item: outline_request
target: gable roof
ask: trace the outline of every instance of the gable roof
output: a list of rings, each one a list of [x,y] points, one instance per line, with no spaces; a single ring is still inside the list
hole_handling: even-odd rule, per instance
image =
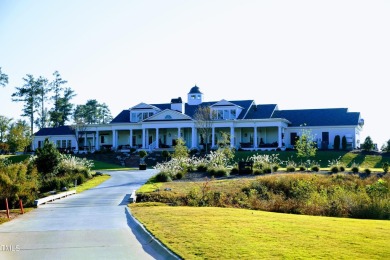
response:
[[[176,121],[191,120],[191,118],[187,115],[179,112],[175,110],[167,109],[165,110],[160,112],[144,120],[144,122],[167,121]]]
[[[35,136],[40,136],[57,135],[73,135],[75,134],[75,130],[72,127],[68,126],[59,126],[61,127],[46,128],[42,128],[35,133]]]
[[[291,110],[277,110],[273,112],[272,118],[284,118],[290,121],[292,126],[300,126],[305,124],[308,126],[331,126],[354,125],[359,125],[360,113],[356,112],[348,112],[348,108],[330,108],[328,109],[313,109]]]
[[[270,119],[275,110],[277,110],[277,105],[275,104],[266,104],[262,105],[253,105],[249,110],[245,118],[246,119]]]
[[[130,121],[130,111],[128,110],[124,110],[120,112],[110,123],[110,124],[113,123],[129,123]]]

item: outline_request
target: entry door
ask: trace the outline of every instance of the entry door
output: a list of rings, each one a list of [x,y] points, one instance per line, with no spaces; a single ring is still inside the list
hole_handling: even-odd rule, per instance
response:
[[[328,149],[329,141],[329,132],[322,132],[322,137],[321,148],[325,150]]]

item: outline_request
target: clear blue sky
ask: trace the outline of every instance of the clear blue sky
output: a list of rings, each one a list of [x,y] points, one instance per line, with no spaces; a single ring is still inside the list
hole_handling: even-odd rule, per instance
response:
[[[345,107],[352,112],[360,112],[365,122],[363,140],[369,134],[379,146],[390,138],[388,114],[390,77],[390,1],[342,1],[275,1],[183,0],[107,1],[46,0],[24,1],[0,0],[0,67],[10,77],[8,86],[0,89],[0,115],[20,119],[22,104],[10,102],[16,86],[21,86],[25,75],[43,76],[52,79],[52,73],[57,69],[77,95],[73,103],[84,104],[89,98],[107,104],[115,117],[119,112],[141,102],[150,103],[164,103],[181,96],[184,100],[191,87],[197,84],[205,95],[206,101],[253,99],[259,104],[277,103],[280,109],[328,108]]]

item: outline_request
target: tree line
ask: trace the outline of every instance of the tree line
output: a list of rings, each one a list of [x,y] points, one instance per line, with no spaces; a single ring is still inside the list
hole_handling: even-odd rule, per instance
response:
[[[71,102],[76,95],[75,91],[68,86],[68,82],[62,78],[60,72],[56,71],[52,74],[52,80],[41,76],[36,77],[30,74],[26,74],[23,78],[23,85],[15,87],[15,91],[11,96],[13,102],[19,102],[23,103],[23,107],[21,116],[27,118],[27,121],[18,119],[15,123],[12,118],[0,115],[0,151],[23,151],[31,142],[34,131],[34,126],[38,129],[63,126],[67,124],[81,125],[92,124],[108,124],[112,119],[111,111],[105,103],[99,103],[96,99],[87,100],[86,104],[77,105]],[[9,82],[8,75],[2,71],[0,66],[0,87],[6,87]]]

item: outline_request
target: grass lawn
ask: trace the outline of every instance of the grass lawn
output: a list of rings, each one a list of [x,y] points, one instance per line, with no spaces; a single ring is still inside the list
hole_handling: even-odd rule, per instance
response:
[[[381,168],[384,162],[390,162],[390,156],[373,155],[369,155],[362,153],[358,154],[345,151],[331,151],[317,151],[315,158],[311,159],[320,163],[321,168],[325,168],[328,167],[329,161],[338,159],[348,167],[351,167],[352,163],[354,162],[358,164],[363,168]],[[298,163],[302,160],[297,158],[296,151],[260,151],[256,152],[244,151],[238,151],[235,155],[235,161],[245,160],[250,157],[254,154],[269,154],[267,155],[275,154],[279,154],[279,158],[283,161],[291,160],[291,159]]]
[[[300,259],[304,258],[321,259],[389,259],[390,253],[390,221],[364,220],[296,215],[227,208],[150,206],[146,207],[141,204],[130,204],[132,214],[152,233],[169,248],[184,259]]]
[[[76,188],[76,192],[79,193],[83,192],[84,191],[95,187],[99,185],[110,178],[111,176],[107,174],[102,174],[104,175],[96,176],[90,180],[82,184],[77,186]]]
[[[131,168],[125,167],[115,164],[99,161],[94,160],[94,166],[91,170],[95,171],[100,170],[131,170],[136,168]]]

